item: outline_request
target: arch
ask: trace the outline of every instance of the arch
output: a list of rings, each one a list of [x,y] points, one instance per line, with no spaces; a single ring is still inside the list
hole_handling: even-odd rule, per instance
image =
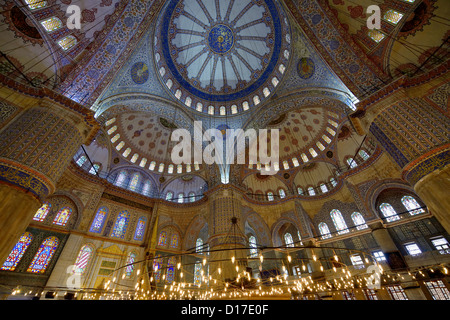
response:
[[[47,202],[44,202],[44,204],[38,210],[34,216],[33,219],[34,221],[43,222],[48,214],[51,208],[51,203]]]
[[[109,210],[107,207],[103,206],[98,209],[94,219],[89,230],[90,232],[101,233],[101,232],[106,221],[106,220]]]
[[[142,240],[144,236],[147,219],[147,218],[142,216],[140,217],[139,217],[135,230],[134,236],[134,240]]]
[[[61,226],[65,226],[69,220],[71,216],[73,209],[69,207],[66,206],[66,207],[61,208],[58,212],[54,220],[53,219],[53,224],[55,224]]]
[[[25,232],[20,238],[10,253],[0,269],[1,270],[3,270],[14,271],[23,256],[31,242],[33,238],[32,234],[29,232]]]
[[[45,239],[42,243],[40,247],[34,257],[27,270],[27,272],[36,273],[44,273],[54,254],[59,244],[59,241],[57,237],[52,236]]]
[[[322,239],[327,239],[332,237],[332,236],[329,229],[327,224],[323,222],[320,222],[318,226],[319,232],[321,235]]]
[[[351,216],[353,222],[357,229],[358,230],[362,230],[368,228],[364,218],[360,212],[353,212]]]
[[[137,253],[133,250],[134,251],[130,251],[127,256],[125,272],[125,277],[126,279],[130,279],[134,273],[135,267],[134,261],[135,262],[137,257]]]
[[[341,212],[337,209],[333,209],[332,211],[331,209],[330,215],[333,222],[337,231],[338,231],[338,234],[342,234],[350,232],[349,231],[347,225],[343,217]]]
[[[84,274],[87,268],[90,259],[91,259],[94,249],[92,248],[94,248],[92,244],[84,244],[86,245],[82,246],[77,257],[73,271],[74,274],[76,274],[80,275]]]
[[[413,215],[419,214],[425,212],[425,211],[417,201],[415,198],[409,195],[408,195],[401,197],[401,201],[404,206],[409,212],[412,216]]]
[[[123,239],[126,233],[130,215],[127,211],[123,211],[117,216],[111,237],[115,237]]]

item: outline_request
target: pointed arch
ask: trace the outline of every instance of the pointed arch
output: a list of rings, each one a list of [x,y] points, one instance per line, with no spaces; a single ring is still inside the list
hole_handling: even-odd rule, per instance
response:
[[[33,238],[32,234],[29,232],[25,232],[20,238],[19,240],[14,247],[0,269],[1,270],[3,270],[14,271],[27,249]]]
[[[38,250],[33,259],[26,272],[37,273],[44,273],[56,250],[59,244],[59,239],[53,236],[45,239]]]

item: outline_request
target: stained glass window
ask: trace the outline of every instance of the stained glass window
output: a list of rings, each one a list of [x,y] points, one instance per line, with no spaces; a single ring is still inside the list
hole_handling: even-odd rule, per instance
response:
[[[122,149],[125,144],[125,143],[126,142],[122,141],[116,146],[116,150],[119,151]]]
[[[123,155],[125,158],[128,157],[131,152],[131,148],[128,147],[123,153]]]
[[[170,247],[171,248],[178,248],[179,237],[177,233],[173,233],[171,238]]]
[[[321,142],[319,140],[317,143],[316,141],[316,146],[321,150],[319,151],[323,151],[325,148]]]
[[[202,253],[203,251],[203,240],[200,238],[199,237],[196,241],[196,252],[198,253]]]
[[[269,192],[268,191],[267,196],[268,201],[274,201],[274,197],[273,192]]]
[[[120,213],[116,219],[113,231],[111,235],[113,237],[115,237],[123,239],[125,235],[128,223],[129,217],[129,213],[126,211],[124,211]]]
[[[303,195],[304,193],[303,189],[301,187],[297,187],[297,190],[299,195]]]
[[[167,283],[172,283],[174,279],[175,273],[175,269],[174,267],[176,262],[176,258],[174,257],[170,257],[168,260],[167,270],[166,279]]]
[[[387,218],[386,220],[389,222],[395,221],[400,219],[395,210],[390,204],[386,203],[382,203],[379,207],[383,215],[383,216]]]
[[[322,239],[332,238],[328,227],[326,223],[322,222],[318,224],[318,226],[320,234],[322,235]]]
[[[45,7],[47,4],[47,2],[42,0],[25,0],[25,1],[30,9],[33,10]]]
[[[139,155],[138,153],[135,153],[132,157],[130,161],[130,162],[135,163],[136,163],[137,159],[138,159]]]
[[[417,255],[422,253],[422,252],[416,243],[408,243],[410,244],[406,244],[405,247],[410,255]]]
[[[127,177],[127,172],[124,170],[122,170],[118,175],[115,182],[115,185],[121,187],[123,186]]]
[[[142,190],[142,194],[148,196],[150,195],[151,189],[151,182],[150,180],[146,180],[146,182],[145,182]]]
[[[303,245],[301,240],[301,236],[300,231],[297,230],[297,233],[300,245]]]
[[[315,194],[314,188],[312,187],[308,187],[308,192],[310,196],[314,196]]]
[[[391,9],[390,8],[385,14],[383,18],[388,21],[394,24],[396,24],[400,21],[403,16],[403,14]]]
[[[431,239],[431,241],[440,254],[450,254],[450,246],[447,240],[443,237],[438,237],[440,238]]]
[[[43,241],[26,272],[39,273],[44,273],[59,243],[58,239],[55,237],[49,237]]]
[[[189,194],[189,198],[190,202],[194,202],[195,200],[195,193],[194,192],[190,192]]]
[[[89,172],[91,174],[96,174],[98,173],[100,168],[100,164],[95,163],[91,168]]]
[[[425,283],[432,296],[434,300],[450,300],[450,293],[449,291],[442,280],[433,280],[425,282]]]
[[[140,167],[144,168],[147,163],[148,159],[147,161],[147,158],[142,158],[139,164]]]
[[[249,239],[250,253],[250,257],[252,258],[257,257],[258,250],[257,249],[256,238],[254,236],[250,236]]]
[[[291,234],[289,233],[285,233],[284,235],[285,245],[288,247],[294,247],[294,242]]]
[[[334,177],[330,178],[330,181],[333,187],[334,187],[338,184],[337,183]]]
[[[338,234],[342,234],[350,232],[349,231],[347,227],[346,223],[340,211],[336,209],[333,209],[330,213],[332,219],[335,226],[338,231]]]
[[[97,212],[93,222],[92,223],[90,230],[90,232],[95,232],[97,233],[101,232],[102,229],[108,213],[108,209],[105,207],[100,207]]]
[[[134,263],[136,259],[137,255],[135,252],[130,252],[128,255],[126,264],[125,277],[130,279],[134,271],[135,267]]]
[[[356,212],[352,213],[351,217],[353,221],[355,226],[356,226],[357,230],[360,230],[368,228],[368,227],[363,216],[359,212]]]
[[[346,160],[348,165],[349,165],[350,168],[354,168],[358,166],[357,165],[356,161],[352,158],[351,157]]]
[[[328,143],[328,144],[331,143],[331,139],[326,135],[324,135],[323,134],[322,139]]]
[[[335,136],[336,132],[332,129],[329,127],[327,127],[326,130],[333,136]]]
[[[65,226],[68,221],[70,217],[72,212],[72,208],[67,207],[63,207],[65,208],[60,209],[55,218],[53,222],[54,224],[62,226]]]
[[[76,164],[80,166],[81,167],[87,160],[86,156],[82,155],[83,156],[80,156],[76,162]]]
[[[77,40],[74,36],[70,35],[69,35],[58,41],[59,46],[65,51],[69,50],[71,48],[77,44]]]
[[[116,126],[118,125],[116,125],[112,127],[107,131],[108,135],[110,135],[116,131],[118,127]]]
[[[285,168],[286,170],[289,169],[289,165],[287,160],[284,160],[283,163],[284,170]]]
[[[166,196],[166,200],[170,201],[171,199],[172,201],[173,196],[173,192],[169,191],[170,192],[167,192]]]
[[[388,286],[386,287],[393,300],[408,300],[408,298],[405,293],[401,285],[391,285],[393,286]]]
[[[144,235],[145,226],[146,222],[146,220],[144,217],[140,217],[137,223],[137,224],[134,237],[134,240],[142,240]]]
[[[320,184],[320,188],[322,192],[323,193],[327,193],[328,191],[328,190],[327,186],[323,183]]]
[[[165,231],[161,231],[159,236],[158,245],[158,246],[163,247],[165,247],[167,243],[167,232]]]
[[[32,240],[32,236],[30,232],[25,232],[20,238],[18,242],[16,244],[3,264],[2,268],[0,270],[5,270],[14,271],[17,265],[27,249]]]
[[[309,159],[308,158],[305,153],[302,153],[301,156],[302,159],[305,163],[308,162]]]
[[[360,150],[358,153],[365,162],[369,157],[369,154],[364,150]]]
[[[151,161],[150,166],[149,164],[149,168],[152,172],[154,170],[156,166],[156,162],[155,161]]]
[[[375,29],[373,29],[368,31],[368,35],[371,39],[377,43],[378,43],[384,39],[385,35],[379,31]]]
[[[111,142],[114,143],[120,138],[120,134],[119,133],[117,134],[112,138],[111,137]]]
[[[178,203],[183,203],[184,201],[184,194],[182,193],[181,192],[178,196]]]
[[[413,215],[419,214],[425,212],[425,210],[421,208],[420,204],[411,196],[405,196],[401,198],[401,201],[402,203],[412,216]]]
[[[134,173],[130,181],[128,189],[132,191],[136,191],[136,189],[140,179],[140,174],[138,173]]]
[[[285,198],[286,197],[286,193],[285,193],[284,189],[279,189],[278,191],[280,198]]]
[[[45,202],[42,206],[36,213],[33,218],[33,220],[41,222],[44,221],[44,220],[49,212],[51,207],[51,204],[47,202]]]
[[[77,257],[75,264],[74,273],[80,275],[81,275],[85,272],[90,258],[91,258],[93,251],[92,247],[89,245],[84,245],[81,249]]]
[[[202,269],[202,264],[200,263],[196,263],[194,269],[194,283],[196,286],[200,286],[202,281],[202,277],[201,273]]]
[[[174,166],[171,164],[168,166],[168,173],[171,174],[173,173]]]
[[[160,281],[161,277],[161,271],[163,262],[163,258],[160,257],[160,255],[156,255],[154,260],[153,263],[153,268],[155,280],[158,281],[156,282]]]

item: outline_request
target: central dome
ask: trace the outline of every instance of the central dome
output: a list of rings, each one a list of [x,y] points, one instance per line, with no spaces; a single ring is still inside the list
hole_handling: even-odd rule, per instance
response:
[[[158,27],[155,37],[155,57],[161,81],[177,99],[187,106],[201,112],[218,115],[234,114],[246,110],[261,103],[272,94],[282,77],[289,60],[289,46],[290,38],[288,21],[279,5],[272,0],[259,1],[245,0],[241,1],[189,0],[170,0],[158,20]]]

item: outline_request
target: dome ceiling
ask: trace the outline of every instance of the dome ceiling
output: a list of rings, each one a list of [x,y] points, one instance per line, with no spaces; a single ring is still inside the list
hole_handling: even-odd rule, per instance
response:
[[[218,115],[233,114],[247,110],[261,103],[272,94],[282,77],[289,61],[290,49],[290,28],[280,6],[271,0],[255,1],[172,0],[168,4],[159,18],[157,31],[155,35],[155,59],[160,80],[175,97],[188,107],[201,112]]]

